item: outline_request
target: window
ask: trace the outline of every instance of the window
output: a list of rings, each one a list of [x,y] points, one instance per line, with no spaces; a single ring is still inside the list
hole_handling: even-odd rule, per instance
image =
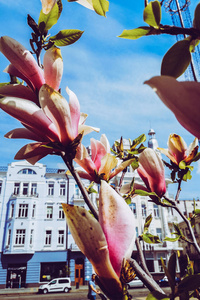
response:
[[[30,245],[33,245],[33,239],[34,229],[31,229],[30,236]]]
[[[36,204],[33,204],[32,214],[32,218],[36,217],[35,216]]]
[[[25,243],[25,229],[17,229],[16,232],[15,245],[24,245]]]
[[[46,218],[48,219],[52,219],[53,217],[53,206],[47,206],[47,213]]]
[[[2,186],[3,182],[1,180],[0,182],[0,195],[2,192]]]
[[[64,212],[62,206],[59,206],[59,219],[64,219]]]
[[[161,228],[156,228],[156,233],[159,238],[160,241],[162,241],[162,232]]]
[[[147,216],[146,205],[147,204],[143,203],[141,205],[142,213],[142,217],[146,217]]]
[[[139,235],[138,227],[135,228],[136,232],[136,237],[140,236]]]
[[[137,216],[136,205],[136,203],[132,203],[129,205],[135,216]]]
[[[66,192],[66,187],[65,183],[60,183],[60,196],[65,196]]]
[[[19,208],[18,215],[19,218],[27,218],[28,214],[28,204],[19,204]]]
[[[7,240],[7,244],[5,245],[10,246],[11,236],[11,229],[9,229],[8,232]]]
[[[52,195],[50,196],[54,195],[54,183],[50,182],[49,184],[48,182],[48,195]]]
[[[14,185],[14,195],[19,195],[20,191],[20,183],[19,182],[15,182]]]
[[[78,197],[79,197],[79,192],[80,194],[79,188],[77,184],[75,184],[75,196]]]
[[[155,204],[153,205],[154,215],[157,219],[158,218],[160,217],[159,209],[158,205]]]
[[[64,230],[59,230],[58,233],[58,245],[64,245]]]
[[[50,230],[46,230],[45,243],[45,245],[51,245],[52,231]]]
[[[28,190],[29,184],[27,183],[23,183],[22,194],[24,195],[28,195]]]
[[[35,174],[37,173],[33,170],[28,168],[29,169],[25,168],[27,169],[23,169],[18,172],[18,174]]]
[[[14,203],[12,203],[10,209],[10,218],[13,218],[14,214]]]
[[[37,194],[37,183],[32,183],[31,186],[31,195],[34,196]]]

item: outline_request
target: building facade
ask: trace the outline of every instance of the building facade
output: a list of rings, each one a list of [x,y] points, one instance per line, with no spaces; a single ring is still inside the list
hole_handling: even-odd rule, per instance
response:
[[[38,162],[34,166],[25,161],[9,163],[8,167],[0,168],[0,272],[0,288],[11,287],[30,287],[37,286],[56,277],[70,276],[72,284],[79,285],[86,284],[92,273],[92,267],[88,260],[80,251],[75,243],[67,226],[61,204],[66,203],[77,205],[84,207],[85,205],[83,198],[80,191],[73,178],[67,176],[65,170],[49,169],[44,165]],[[159,240],[163,241],[166,236],[170,236],[170,232],[168,224],[173,217],[171,211],[166,208],[161,207],[149,201],[148,197],[137,196],[132,199],[130,206],[135,217],[136,227],[136,235],[138,236],[142,233],[146,217],[152,213],[153,219],[149,230],[151,234],[159,236]],[[172,252],[181,249],[177,243],[164,242],[159,244],[142,244],[143,251],[147,265],[151,273],[156,277],[164,274],[161,263],[161,257],[167,262]],[[123,180],[123,184],[131,182],[133,177],[135,177],[135,182],[142,183],[138,174],[129,167]],[[151,131],[149,147],[154,147],[157,143],[154,136],[155,132]],[[118,174],[113,180],[112,184],[118,185],[122,174]],[[92,194],[91,199],[95,205],[98,203],[98,194]],[[138,252],[135,246],[133,252],[133,257],[137,259]],[[84,179],[84,185],[89,186],[90,182]],[[166,179],[167,186],[170,181]],[[97,192],[99,187],[96,187]]]

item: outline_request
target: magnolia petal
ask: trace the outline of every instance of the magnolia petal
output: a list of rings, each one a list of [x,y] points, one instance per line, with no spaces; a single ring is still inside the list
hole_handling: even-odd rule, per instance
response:
[[[76,1],[76,2],[85,7],[89,9],[94,10],[92,2],[92,0],[80,0]]]
[[[32,164],[34,164],[39,160],[49,154],[51,154],[55,152],[55,150],[51,148],[47,147],[44,147],[47,145],[44,143],[32,143],[24,146],[19,150],[15,156],[15,159],[18,160],[25,159],[31,163]]]
[[[147,187],[148,188],[149,188],[151,192],[155,192],[159,197],[161,197],[165,194],[166,190],[164,167],[163,163],[161,159],[152,148],[147,148],[140,154],[139,159],[139,167],[137,170],[139,175],[145,183]]]
[[[176,163],[177,165],[183,160],[186,158],[187,145],[186,144],[182,137],[176,134],[170,134],[168,141],[168,147],[169,153],[175,157]]]
[[[96,168],[98,172],[101,166],[101,161],[102,159],[106,154],[107,153],[105,148],[103,144],[99,141],[92,138],[91,139],[91,151],[92,157],[91,155],[92,160],[94,163],[96,167]]]
[[[83,168],[86,172],[90,174],[91,177],[94,177],[95,171],[97,171],[94,163],[89,155],[87,150],[83,144],[80,144],[77,149],[77,151],[75,159],[74,159],[77,164]]]
[[[198,140],[196,137],[193,142],[189,145],[187,152],[188,155],[186,159],[185,158],[185,162],[189,164],[194,157],[195,157],[198,152],[199,147],[198,144]]]
[[[16,68],[13,64],[11,64],[7,66],[4,70],[4,72],[10,74],[12,76],[14,76],[20,78],[25,81],[32,90],[35,91],[36,88],[33,85],[27,77],[25,76],[17,69]]]
[[[49,49],[45,52],[43,61],[44,69],[44,74],[45,82],[54,89],[58,91],[62,77],[63,71],[63,62],[60,49],[56,47],[54,47]]]
[[[33,56],[25,47],[15,40],[7,36],[5,36],[0,38],[0,50],[9,61],[26,77],[30,80],[35,87],[39,90],[42,85],[43,83],[44,85],[44,78],[42,70],[41,70]]]
[[[79,134],[78,129],[80,118],[80,105],[77,97],[74,92],[73,92],[68,88],[66,88],[66,90],[69,96],[69,104],[71,119],[72,128],[74,137],[75,137]]]
[[[136,160],[134,159],[130,159],[128,160],[123,162],[118,166],[117,166],[113,172],[111,174],[109,179],[111,179],[115,176],[122,171],[133,162]]]
[[[168,157],[173,163],[177,164],[177,162],[175,158],[172,154],[169,153],[168,149],[161,148],[157,148],[160,152]]]
[[[81,111],[80,116],[79,125],[83,125],[85,122],[88,116],[86,113],[82,113]]]
[[[200,103],[199,99],[200,91],[200,83],[196,82],[179,82],[175,79],[171,77],[167,76],[156,76],[145,82],[147,84],[152,87],[163,102],[175,115],[177,119],[183,127],[196,137],[200,139],[200,117],[199,119]]]
[[[98,128],[86,125],[79,125],[78,129],[78,133],[83,133],[83,135],[86,135],[94,131],[97,132],[98,132],[101,130]]]
[[[95,179],[95,176],[93,177],[87,173],[83,171],[79,170],[76,170],[80,177],[84,179],[90,180],[91,181],[95,181],[96,177]]]
[[[34,103],[30,101],[28,101],[24,99],[12,97],[6,97],[0,99],[0,108],[21,122],[28,125],[29,127],[33,128],[36,133],[40,136],[46,136],[52,141],[57,141],[59,140],[56,128],[53,123],[49,120],[40,108]]]
[[[68,103],[64,97],[49,86],[45,84],[41,88],[39,92],[39,98],[40,104],[45,113],[48,117],[55,125],[59,133],[59,135],[61,143],[65,145],[65,146],[74,140],[75,136],[73,135],[72,128],[71,120],[70,111]]]
[[[99,174],[104,174],[104,176],[103,176],[105,180],[108,180],[110,178],[110,174],[112,170],[113,169],[115,168],[118,162],[117,158],[116,158],[112,155],[109,153],[107,153],[101,160],[101,166],[99,170]]]
[[[135,241],[135,219],[133,214],[130,208],[126,203],[124,199],[111,187],[105,181],[101,181],[101,184],[99,198],[99,222],[101,226],[106,237],[111,262],[114,269],[119,277],[120,274],[123,258],[130,258],[133,250],[133,246]]]
[[[107,153],[110,153],[110,147],[111,149],[110,144],[105,134],[102,134],[100,140],[100,141],[104,146]]]
[[[10,85],[1,86],[0,89],[0,95],[5,96],[15,97],[20,98],[26,99],[32,101],[37,104],[38,103],[38,99],[35,93],[29,88],[21,84],[8,84]]]
[[[110,290],[111,294],[116,293],[121,293],[122,289],[121,284],[118,277],[112,267],[109,257],[108,247],[105,236],[99,223],[87,210],[81,207],[66,204],[62,204],[67,221],[70,231],[77,245],[83,254],[86,256],[93,266],[95,271],[102,281],[106,283],[106,289]]]
[[[3,135],[7,138],[12,139],[29,139],[41,142],[48,141],[45,137],[42,137],[37,135],[33,132],[26,128],[17,128],[10,131],[7,134]]]
[[[57,0],[41,0],[42,4],[42,11],[44,14],[48,14],[51,10],[55,4]]]

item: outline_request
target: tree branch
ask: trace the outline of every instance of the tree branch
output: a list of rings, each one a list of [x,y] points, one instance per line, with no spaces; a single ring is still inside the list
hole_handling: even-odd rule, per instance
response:
[[[96,219],[98,220],[98,214],[97,210],[93,204],[88,194],[86,189],[81,180],[79,175],[75,169],[74,168],[72,164],[72,162],[70,162],[66,156],[67,155],[61,155],[62,158],[68,168],[75,180],[82,194],[85,201],[85,202],[89,208]]]

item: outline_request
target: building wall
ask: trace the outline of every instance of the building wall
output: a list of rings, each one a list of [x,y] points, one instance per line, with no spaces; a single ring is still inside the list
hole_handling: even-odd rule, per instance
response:
[[[21,283],[27,286],[37,286],[43,281],[49,281],[55,274],[57,276],[66,270],[66,275],[70,276],[73,284],[85,284],[89,279],[92,273],[92,267],[88,260],[82,254],[75,243],[67,227],[64,215],[60,208],[62,202],[83,206],[85,206],[82,196],[72,177],[68,178],[62,170],[48,170],[44,165],[37,163],[33,166],[27,162],[23,161],[9,164],[7,170],[0,170],[0,242],[1,251],[0,272],[0,287],[9,287],[11,277],[19,276],[11,281],[13,281],[17,288],[17,278],[24,279]],[[169,213],[167,209],[159,207],[148,201],[148,197],[137,196],[132,199],[131,208],[135,217],[137,235],[141,235],[146,217],[151,213],[154,217],[150,229],[150,233],[157,235],[163,240],[165,236],[169,236],[168,219]],[[154,274],[159,273],[163,271],[160,264],[161,255],[167,261],[173,249],[179,249],[177,244],[163,242],[165,243],[154,245],[144,244],[145,257]],[[124,179],[124,183],[131,181],[134,175],[136,182],[141,183],[139,176],[129,168]],[[121,174],[114,178],[113,185],[119,182]],[[98,202],[98,198],[95,193],[91,197],[94,203]],[[135,246],[133,250],[133,255],[137,256],[137,250]],[[87,187],[90,183],[85,179],[84,183]],[[99,187],[95,186],[97,192]]]

